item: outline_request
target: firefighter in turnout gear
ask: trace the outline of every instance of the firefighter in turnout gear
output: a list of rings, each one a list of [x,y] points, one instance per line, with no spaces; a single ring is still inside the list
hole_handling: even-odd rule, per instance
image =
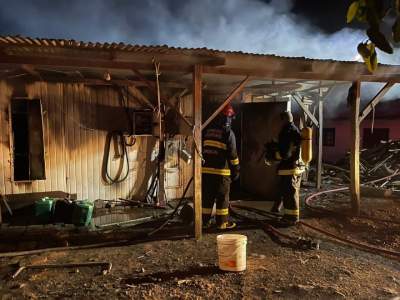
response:
[[[202,169],[202,203],[203,225],[208,228],[211,224],[211,216],[214,204],[216,201],[216,224],[219,229],[228,229],[233,228],[237,225],[229,220],[229,197],[231,180],[238,180],[240,168],[237,152],[235,135],[231,129],[231,123],[235,114],[232,107],[229,103],[224,109],[205,130],[203,134],[203,155],[204,161]]]
[[[279,178],[279,195],[274,204],[271,210],[273,212],[279,212],[283,203],[284,215],[282,219],[282,223],[288,225],[294,225],[299,219],[299,198],[301,179],[301,174],[305,171],[305,166],[301,159],[301,142],[302,140],[300,131],[293,122],[293,115],[289,112],[284,112],[280,114],[282,125],[279,135],[275,160],[279,161],[277,171]]]

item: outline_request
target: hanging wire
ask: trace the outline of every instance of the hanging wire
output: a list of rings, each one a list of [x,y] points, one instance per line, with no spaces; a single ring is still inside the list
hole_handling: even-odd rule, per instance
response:
[[[372,109],[372,117],[371,130],[371,134],[373,134],[375,119],[375,106],[373,106]]]

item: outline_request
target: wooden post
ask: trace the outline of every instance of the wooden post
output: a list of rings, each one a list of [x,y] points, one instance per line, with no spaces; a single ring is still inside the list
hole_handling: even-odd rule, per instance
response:
[[[319,125],[318,130],[319,128],[318,137],[318,149],[317,170],[317,180],[316,185],[317,189],[321,189],[322,177],[322,164],[323,144],[323,101],[322,92],[320,88],[319,92],[318,101],[318,123]]]
[[[352,209],[354,214],[358,215],[360,211],[360,165],[359,161],[360,135],[359,121],[360,101],[360,81],[353,82],[353,84],[349,92],[348,100],[351,107],[351,144],[350,165],[350,169],[351,185],[350,183],[351,199]]]
[[[194,170],[193,174],[194,178],[194,200],[195,222],[195,237],[197,240],[201,239],[202,233],[202,182],[201,184],[202,176],[201,171],[202,165],[201,150],[201,143],[202,139],[201,135],[202,115],[202,65],[195,65],[193,72],[193,99],[194,103],[193,107],[194,111],[194,140],[195,146],[194,155]]]

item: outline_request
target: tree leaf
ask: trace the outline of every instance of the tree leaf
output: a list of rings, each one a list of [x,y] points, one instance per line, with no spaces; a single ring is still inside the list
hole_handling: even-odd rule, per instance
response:
[[[400,42],[400,15],[396,20],[394,24],[393,25],[392,29],[393,35],[393,39],[396,43]]]
[[[376,70],[378,65],[377,54],[375,50],[376,49],[374,49],[371,56],[370,56],[369,60],[370,68],[369,70],[371,73],[375,71]]]
[[[370,43],[360,43],[357,48],[358,52],[362,57],[367,68],[371,73],[375,71],[377,68],[378,63],[377,60],[377,54],[375,50],[375,46],[373,43],[369,42]]]
[[[347,11],[347,23],[350,23],[354,19],[357,14],[358,8],[359,10],[359,1],[356,1],[352,2]]]
[[[387,40],[385,36],[380,32],[378,28],[374,27],[372,27],[367,30],[367,34],[369,38],[375,45],[377,47],[381,50],[389,54],[391,54],[393,53],[393,49],[389,42]]]
[[[366,0],[359,0],[358,2],[359,4],[356,16],[356,19],[361,22],[366,22],[367,20],[367,13],[368,9],[367,5]]]
[[[358,53],[359,53],[364,60],[365,61],[371,54],[371,52],[366,43],[360,43],[357,48]]]

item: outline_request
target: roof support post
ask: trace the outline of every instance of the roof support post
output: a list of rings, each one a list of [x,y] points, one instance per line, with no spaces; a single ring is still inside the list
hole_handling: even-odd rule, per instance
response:
[[[391,82],[388,82],[375,96],[365,107],[361,114],[360,113],[359,122],[361,123],[368,115],[380,101],[384,96],[390,89],[395,83]]]
[[[232,91],[222,104],[218,107],[214,113],[205,121],[201,127],[201,130],[204,130],[205,127],[209,125],[219,113],[223,110],[225,106],[231,102],[235,97],[238,94],[242,91],[246,84],[249,80],[249,76],[246,76],[244,80],[240,82],[238,86],[233,90]]]
[[[302,101],[299,95],[291,94],[293,99],[295,100],[303,111],[309,117],[312,122],[317,128],[319,127],[319,123],[317,119],[314,116],[309,110],[307,106]]]
[[[318,121],[319,125],[318,130],[319,128],[318,135],[318,149],[317,168],[317,176],[316,185],[317,189],[321,189],[322,177],[322,168],[323,140],[323,97],[321,88],[319,89],[318,102]]]
[[[202,147],[201,146],[202,138],[201,133],[202,111],[202,65],[195,65],[193,72],[193,99],[194,103],[193,107],[194,125],[194,136],[193,136],[195,145],[194,149],[194,170],[193,174],[194,180],[194,203],[195,223],[194,227],[195,231],[195,237],[198,241],[202,236],[202,175],[201,171],[202,165],[201,151]]]
[[[352,210],[355,215],[358,215],[360,211],[360,164],[359,160],[360,152],[359,154],[360,142],[360,124],[359,120],[360,100],[360,88],[361,84],[360,81],[355,81],[349,91],[348,99],[351,109],[351,142],[350,165],[350,173],[351,181],[350,185]]]

